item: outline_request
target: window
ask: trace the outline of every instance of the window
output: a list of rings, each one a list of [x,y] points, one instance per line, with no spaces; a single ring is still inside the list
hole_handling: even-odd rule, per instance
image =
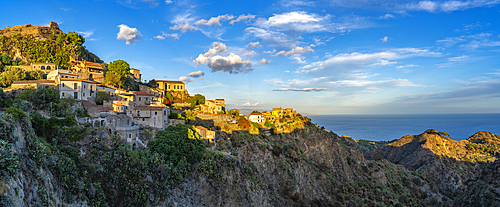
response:
[[[142,121],[145,121],[145,118],[143,118]]]
[[[166,115],[166,111],[164,111],[164,115]]]
[[[78,92],[74,92],[74,99],[78,99]]]
[[[41,66],[41,70],[45,70],[45,66]]]
[[[85,93],[83,93],[83,97],[85,97]]]
[[[181,84],[180,89],[182,89],[182,85]]]
[[[130,125],[130,120],[127,120],[127,125]]]
[[[168,89],[170,89],[170,85],[168,85]]]
[[[78,84],[76,83],[74,83],[74,88],[72,89],[77,90],[78,88]]]
[[[131,135],[132,134],[129,134],[129,138],[132,138]]]
[[[66,96],[65,95],[64,91],[63,93],[62,91],[62,97]]]
[[[49,66],[48,65],[46,69],[49,70],[52,68]]]
[[[137,116],[140,116],[140,111],[138,109],[137,113]]]
[[[157,115],[157,112],[155,110],[155,115]]]
[[[65,84],[63,82],[62,87],[65,87]]]
[[[130,114],[134,113],[132,112],[134,111],[130,111]]]
[[[139,97],[139,101],[141,101],[141,97]]]

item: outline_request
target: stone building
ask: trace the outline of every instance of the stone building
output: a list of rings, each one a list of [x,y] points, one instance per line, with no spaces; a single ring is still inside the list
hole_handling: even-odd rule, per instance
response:
[[[56,88],[56,84],[55,81],[51,80],[28,80],[24,81],[16,81],[11,84],[10,89],[14,90],[21,89],[26,89],[30,88],[32,89],[47,88]]]
[[[196,126],[195,128],[196,132],[200,135],[200,138],[208,141],[208,142],[213,144],[215,140],[215,131],[212,131],[204,127],[200,126]]]
[[[168,107],[162,106],[139,105],[138,105],[133,108],[127,111],[127,115],[133,117],[134,123],[141,125],[148,126],[161,129],[165,129],[168,124],[168,116],[170,115]]]
[[[127,142],[132,144],[133,142],[138,141],[140,135],[139,130],[140,127],[133,122],[132,118],[126,115],[109,115],[111,116],[107,116],[107,126],[109,129],[109,133],[112,134],[116,133],[117,134],[121,136],[122,140],[127,141]]]
[[[59,68],[53,63],[31,63],[30,67],[31,69],[31,71],[39,70],[46,74],[54,70],[56,70]]]
[[[141,82],[141,77],[140,70],[133,68],[131,68],[130,71],[129,77],[133,79],[136,82]]]
[[[213,100],[207,100],[206,99],[205,104],[201,104],[199,105],[200,111],[204,112],[202,113],[217,114],[221,114],[221,112],[225,112],[225,110],[224,99],[216,99],[215,101]]]
[[[146,92],[135,91],[131,91],[131,92],[123,94],[119,94],[119,96],[125,100],[132,102],[133,102],[137,105],[148,105],[152,103],[154,96]]]
[[[107,68],[103,65],[99,63],[90,62],[84,61],[72,61],[71,63],[75,65],[70,69],[81,76],[79,77],[82,79],[96,79],[100,78],[105,77],[105,73]]]
[[[58,80],[62,78],[69,78],[78,79],[78,75],[73,73],[71,73],[67,70],[53,70],[48,73],[47,78],[49,80]]]

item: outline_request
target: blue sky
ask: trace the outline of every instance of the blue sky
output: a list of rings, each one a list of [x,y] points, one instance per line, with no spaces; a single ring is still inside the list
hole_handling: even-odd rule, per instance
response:
[[[373,114],[438,113],[500,113],[500,0],[420,1],[375,0],[285,1],[218,1],[210,2],[190,0],[182,1],[167,0],[67,1],[20,1],[2,1],[4,9],[0,14],[0,28],[24,24],[48,25],[50,21],[57,22],[63,31],[76,31],[86,37],[85,46],[106,62],[122,59],[142,72],[144,79],[184,80],[191,96],[198,93],[205,95],[207,99],[225,98],[228,108],[268,110],[274,107],[292,107],[305,114]]]

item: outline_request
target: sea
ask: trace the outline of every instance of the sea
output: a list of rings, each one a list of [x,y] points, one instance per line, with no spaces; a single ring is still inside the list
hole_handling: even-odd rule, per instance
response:
[[[500,113],[481,113],[479,114],[435,114],[375,115],[308,115],[307,117],[311,118],[311,122],[323,127],[328,130],[340,135],[348,135],[354,139],[362,139],[374,141],[388,141],[401,138],[406,135],[417,135],[422,133],[428,129],[434,129],[438,131],[448,132],[453,140],[462,140],[468,138],[478,131],[487,131],[496,134],[500,134]]]

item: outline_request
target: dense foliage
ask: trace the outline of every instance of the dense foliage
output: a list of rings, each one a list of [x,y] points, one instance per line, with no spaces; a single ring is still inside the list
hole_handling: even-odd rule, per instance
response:
[[[193,96],[188,98],[188,101],[191,105],[193,107],[197,105],[204,104],[205,102],[205,98],[204,96],[200,94],[197,94]]]
[[[199,161],[202,157],[204,150],[204,143],[200,138],[199,140],[199,135],[195,132],[194,127],[190,125],[185,125],[179,124],[175,126],[168,126],[166,130],[160,131],[156,135],[155,140],[149,142],[148,147],[151,151],[159,153],[164,155],[166,161],[172,163],[176,165],[180,163],[187,162],[193,164]]]
[[[47,40],[36,40],[33,36],[29,35],[14,34],[12,37],[0,36],[0,52],[6,54],[10,57],[13,57],[15,52],[18,50],[21,54],[27,64],[38,62],[47,62],[54,63],[59,66],[66,66],[71,56],[94,62],[102,62],[96,55],[90,52],[83,46],[82,46],[85,41],[83,37],[76,32],[70,31],[67,35],[63,33],[58,35],[57,39],[54,39],[54,35],[51,35]]]
[[[107,92],[103,90],[99,90],[96,94],[96,96],[95,101],[97,105],[102,105],[104,100],[109,100],[112,98],[106,93]]]

